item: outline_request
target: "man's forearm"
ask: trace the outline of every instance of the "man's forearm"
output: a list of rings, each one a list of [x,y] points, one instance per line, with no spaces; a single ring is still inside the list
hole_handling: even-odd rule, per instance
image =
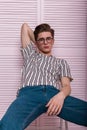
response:
[[[27,23],[28,31],[28,35],[29,35],[32,42],[35,43],[35,40],[33,31],[28,25]]]
[[[64,96],[64,98],[65,98],[70,95],[71,91],[71,87],[69,86],[65,86],[63,87],[62,87],[60,92],[62,92]]]

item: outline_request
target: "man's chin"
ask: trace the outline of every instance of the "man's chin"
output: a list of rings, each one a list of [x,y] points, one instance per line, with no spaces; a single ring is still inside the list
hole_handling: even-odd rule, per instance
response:
[[[45,54],[50,54],[52,52],[50,51],[46,50],[42,52]]]

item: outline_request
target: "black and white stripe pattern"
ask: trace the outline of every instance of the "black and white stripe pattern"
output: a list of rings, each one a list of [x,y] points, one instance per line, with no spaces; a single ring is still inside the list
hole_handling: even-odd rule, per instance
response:
[[[32,43],[30,43],[26,48],[22,49],[22,53],[24,58],[24,62],[22,74],[23,87],[26,86],[43,85],[51,85],[58,88],[59,87],[58,84],[59,83],[61,78],[63,77],[67,77],[70,78],[71,81],[72,79],[70,71],[70,68],[67,62],[63,59],[59,59],[53,56],[47,56],[43,54],[37,52]]]

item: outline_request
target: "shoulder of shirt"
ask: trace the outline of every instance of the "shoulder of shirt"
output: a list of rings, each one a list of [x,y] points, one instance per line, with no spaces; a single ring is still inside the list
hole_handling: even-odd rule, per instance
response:
[[[60,64],[68,64],[67,60],[63,58],[56,58],[56,62]]]
[[[35,49],[35,45],[31,42],[29,44],[28,43],[24,49],[21,45],[20,50],[23,51],[21,50],[26,50],[28,48],[33,47],[31,48]]]
[[[31,47],[35,48],[35,47],[34,43],[30,42],[26,47],[26,48]]]
[[[67,62],[66,59],[60,58],[56,58],[58,62]]]

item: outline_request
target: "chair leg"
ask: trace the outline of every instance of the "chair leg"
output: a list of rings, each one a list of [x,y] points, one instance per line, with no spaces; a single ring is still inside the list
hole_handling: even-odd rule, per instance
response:
[[[68,123],[69,122],[65,121],[65,130],[68,130]]]
[[[60,118],[60,130],[63,130],[63,119]],[[65,119],[64,121],[64,124],[65,130],[68,130],[68,123]]]
[[[60,130],[62,130],[63,123],[63,119],[60,118]]]

